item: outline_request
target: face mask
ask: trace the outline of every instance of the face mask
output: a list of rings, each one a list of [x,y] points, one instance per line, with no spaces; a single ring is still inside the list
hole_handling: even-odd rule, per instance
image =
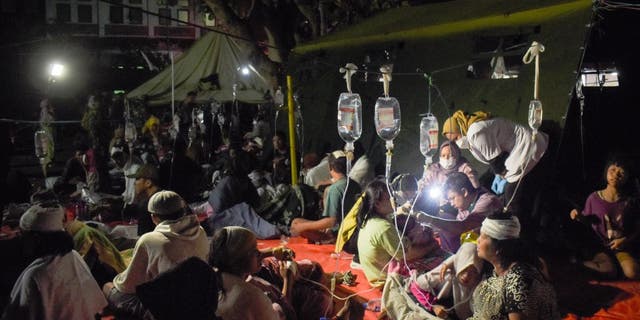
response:
[[[461,149],[469,149],[470,147],[468,140],[466,136],[462,136],[457,140],[455,142],[457,146]]]
[[[440,158],[439,162],[440,166],[444,168],[445,169],[451,169],[455,166],[456,162],[456,159],[452,157],[448,158],[450,159]]]

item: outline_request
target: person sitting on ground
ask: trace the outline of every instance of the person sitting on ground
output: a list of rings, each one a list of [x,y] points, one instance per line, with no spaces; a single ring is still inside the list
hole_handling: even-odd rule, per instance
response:
[[[56,193],[73,194],[75,197],[79,183],[80,186],[85,185],[93,191],[97,185],[97,171],[95,164],[93,149],[89,147],[89,145],[81,139],[77,139],[74,143],[74,154],[66,163],[64,169],[60,178],[55,182],[54,189]]]
[[[35,259],[21,274],[15,283],[10,296],[10,300],[2,315],[2,319],[42,319],[46,320],[67,319],[75,319],[79,320],[92,319],[106,306],[107,302],[101,292],[99,287],[81,256],[73,248],[73,240],[64,230],[63,224],[64,216],[64,209],[56,204],[38,204],[31,207],[24,213],[20,220],[20,228],[23,232],[22,236],[24,241],[25,254]]]
[[[289,149],[286,143],[286,136],[282,131],[277,131],[273,137],[272,140],[273,147],[270,153],[264,155],[266,161],[270,161],[268,170],[271,170],[272,174],[272,180],[274,185],[281,184],[291,184],[291,165]]]
[[[251,170],[250,156],[242,150],[231,149],[229,155],[230,157],[225,164],[226,170],[226,175],[220,180],[212,191],[209,196],[208,201],[212,208],[214,213],[219,213],[240,203],[244,202],[250,205],[254,209],[258,207],[260,200],[257,192],[248,175]]]
[[[171,157],[166,157],[161,163],[159,168],[160,182],[161,189],[174,191],[179,194],[189,203],[198,200],[198,192],[200,187],[200,183],[202,179],[202,171],[200,166],[193,160],[186,156],[187,143],[181,136],[177,136],[174,142],[173,149],[174,151]]]
[[[359,229],[357,243],[359,260],[368,281],[373,287],[379,287],[384,284],[387,273],[387,267],[392,259],[399,261],[412,261],[425,257],[434,262],[433,268],[444,260],[433,261],[429,255],[433,251],[440,248],[439,246],[423,245],[412,244],[410,238],[403,238],[401,243],[401,239],[392,220],[394,212],[386,183],[383,179],[376,179],[366,187],[361,209],[358,213],[357,220]]]
[[[361,186],[365,186],[376,177],[373,171],[373,167],[360,141],[356,141],[354,144],[354,162],[350,172],[349,173],[349,177],[355,181]]]
[[[210,255],[208,260],[209,264],[222,274],[222,282],[219,286],[220,290],[216,315],[226,320],[265,319],[280,319],[269,298],[256,286],[247,282],[248,276],[260,270],[262,254],[257,248],[257,241],[254,234],[250,230],[240,227],[226,227],[217,231],[211,241]],[[288,277],[284,277],[285,281],[283,288],[289,288]]]
[[[472,314],[469,303],[471,296],[475,288],[482,279],[484,261],[477,256],[477,247],[475,243],[467,242],[462,244],[458,251],[439,266],[428,272],[421,274],[416,274],[415,278],[409,287],[414,297],[422,304],[429,309],[440,318],[446,319],[454,314],[457,319],[466,319],[472,316]],[[441,301],[452,298],[453,306],[447,308],[441,304]],[[431,297],[436,301],[424,300],[422,299]],[[439,304],[431,304],[434,302]]]
[[[146,164],[157,164],[161,162],[170,150],[167,147],[171,144],[167,142],[170,139],[161,132],[160,119],[153,115],[151,115],[145,123],[141,131],[142,135],[139,142],[144,146],[145,152],[140,156]]]
[[[454,143],[450,141],[445,141],[440,145],[439,152],[439,161],[430,165],[425,172],[423,176],[418,183],[424,192],[422,196],[416,201],[416,208],[429,214],[436,215],[439,207],[446,202],[446,198],[438,195],[446,181],[447,175],[454,172],[460,172],[466,174],[474,188],[478,188],[480,184],[477,177],[477,172],[473,169],[465,158],[461,154],[459,147]],[[434,191],[437,196],[433,198]]]
[[[133,174],[125,176],[131,179],[135,179],[134,186],[135,197],[132,205],[125,207],[123,212],[125,217],[135,217],[137,220],[139,236],[151,231],[154,230],[155,226],[152,220],[151,215],[148,210],[149,199],[156,193],[161,190],[159,186],[159,177],[158,172],[155,166],[148,164],[144,164]]]
[[[472,294],[471,307],[473,314],[472,319],[561,319],[557,307],[557,300],[553,287],[545,276],[543,270],[542,262],[519,236],[521,228],[518,218],[508,213],[499,212],[486,218],[483,222],[477,242],[477,253],[480,258],[492,264],[494,269],[493,275],[480,282]]]
[[[136,155],[130,154],[127,146],[123,146],[122,150],[116,149],[112,150],[111,157],[117,170],[122,172],[124,176],[124,190],[122,194],[124,204],[129,205],[133,204],[135,197],[135,178],[128,177],[136,174],[137,171],[143,164],[142,160],[138,157]]]
[[[417,259],[406,259],[398,260],[394,259],[390,261],[387,270],[388,273],[396,273],[406,277],[410,276],[411,272],[415,271],[420,273],[431,270],[437,266],[451,255],[449,252],[443,250],[437,240],[435,239],[433,230],[429,227],[418,223],[414,217],[401,213],[397,213],[395,219],[395,223],[398,234],[402,237],[403,241],[407,242],[411,247],[418,248],[423,248],[427,253]]]
[[[444,186],[445,194],[450,203],[457,211],[455,220],[450,219],[446,219],[425,214],[418,214],[416,218],[422,223],[426,223],[431,225],[438,229],[442,247],[451,252],[456,252],[460,246],[460,236],[463,232],[479,228],[482,222],[487,216],[496,211],[502,209],[502,201],[497,197],[483,188],[474,188],[466,174],[459,172],[454,172],[449,175]]]
[[[149,199],[148,210],[151,214],[151,218],[156,226],[154,230],[141,236],[136,243],[130,264],[125,271],[117,275],[112,282],[106,283],[102,288],[110,304],[115,310],[139,316],[144,315],[145,311],[136,294],[136,287],[153,279],[161,273],[170,269],[182,261],[194,256],[206,260],[209,253],[209,247],[205,232],[200,226],[196,216],[189,213],[187,205],[179,195],[171,191],[161,191],[156,193]]]
[[[65,217],[64,228],[73,239],[75,249],[83,258],[89,267],[94,277],[100,286],[107,282],[112,280],[115,275],[125,270],[126,266],[125,262],[120,252],[101,230],[90,226],[83,222],[76,219],[76,215],[67,211]]]
[[[293,236],[299,235],[307,239],[312,242],[330,242],[334,241],[341,222],[343,215],[346,215],[355,202],[357,196],[361,190],[359,185],[351,179],[346,177],[346,157],[343,151],[335,151],[329,157],[329,170],[333,183],[326,189],[324,200],[324,208],[321,219],[316,221],[309,220],[302,218],[297,218],[292,221],[290,231]]]
[[[606,163],[605,170],[606,188],[591,193],[585,203],[584,209],[580,212],[575,209],[570,212],[571,219],[576,220],[590,224],[596,234],[601,241],[602,246],[598,246],[592,258],[582,262],[585,267],[607,277],[612,278],[617,274],[617,268],[611,256],[614,255],[626,277],[630,279],[640,279],[640,265],[634,255],[638,256],[634,246],[640,233],[640,228],[631,219],[639,213],[631,211],[639,209],[629,205],[629,198],[626,191],[629,174],[627,166],[622,159],[613,158]]]

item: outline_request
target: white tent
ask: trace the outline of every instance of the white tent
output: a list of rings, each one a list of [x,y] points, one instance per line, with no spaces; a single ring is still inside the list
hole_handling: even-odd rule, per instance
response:
[[[252,51],[246,49],[246,43],[215,32],[209,32],[198,40],[174,62],[175,101],[182,101],[190,91],[198,91],[197,102],[204,102],[215,100],[219,102],[233,101],[233,85],[237,84],[237,100],[246,103],[260,103],[265,102],[264,94],[268,91],[266,82],[262,75],[254,67],[249,68],[249,74],[243,75],[240,71],[242,67],[250,65],[248,54]],[[131,100],[145,100],[148,105],[166,105],[171,103],[171,89],[172,85],[171,72],[171,65],[157,75],[130,92],[126,97]],[[217,78],[220,87],[207,81],[201,81],[206,78]]]

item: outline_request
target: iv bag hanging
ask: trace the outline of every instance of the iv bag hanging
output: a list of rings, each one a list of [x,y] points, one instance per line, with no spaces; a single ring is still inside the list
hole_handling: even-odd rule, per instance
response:
[[[543,116],[543,111],[541,101],[535,99],[530,101],[529,110],[528,121],[529,127],[535,131],[537,131],[540,127],[542,122]]]
[[[52,142],[51,136],[44,130],[37,130],[34,135],[34,140],[35,154],[38,159],[43,159],[49,156],[49,147]]]
[[[375,106],[374,119],[377,134],[382,139],[386,141],[391,141],[399,134],[401,126],[400,107],[398,100],[393,97],[379,97],[376,102]]]
[[[383,79],[384,96],[378,98],[375,104],[374,119],[377,134],[381,138],[389,143],[399,134],[401,125],[400,108],[398,100],[394,97],[389,97],[389,83],[391,80],[391,65],[385,65],[380,68]]]
[[[338,133],[342,140],[348,143],[352,143],[359,139],[362,133],[362,104],[359,94],[344,92],[346,93],[341,93],[338,101],[337,124]]]
[[[346,82],[347,91],[340,94],[338,102],[337,119],[337,127],[339,135],[343,141],[347,143],[346,150],[353,150],[353,143],[360,138],[362,131],[362,104],[360,96],[356,93],[352,93],[351,86],[351,78],[358,68],[354,63],[347,63],[344,67],[339,69],[339,73],[345,73],[344,78]]]
[[[135,126],[132,122],[128,121],[125,124],[125,140],[127,143],[131,143],[135,141],[137,138],[137,131]]]
[[[423,155],[427,160],[429,162],[431,162],[433,156],[437,153],[438,147],[438,142],[439,128],[437,118],[433,114],[428,113],[421,119],[420,128],[420,150]]]

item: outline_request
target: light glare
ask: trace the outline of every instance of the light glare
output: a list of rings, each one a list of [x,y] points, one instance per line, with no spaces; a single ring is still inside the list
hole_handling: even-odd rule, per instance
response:
[[[434,188],[429,189],[429,197],[433,199],[438,199],[442,196],[442,192],[441,188],[437,187],[432,187]]]
[[[54,63],[50,65],[50,75],[53,77],[61,77],[64,73],[64,65],[63,65],[59,63]]]

